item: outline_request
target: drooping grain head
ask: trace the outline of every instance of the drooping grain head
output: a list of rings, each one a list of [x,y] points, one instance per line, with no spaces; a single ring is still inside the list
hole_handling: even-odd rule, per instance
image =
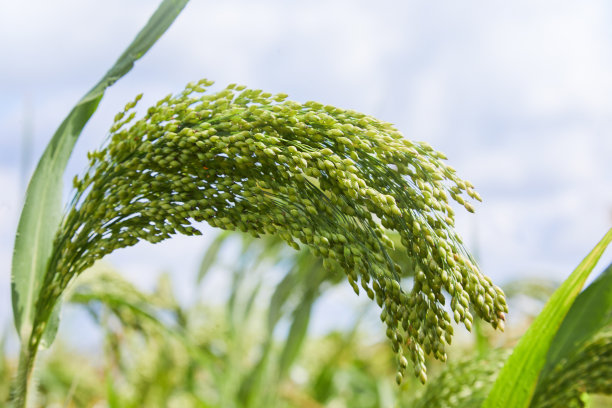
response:
[[[210,95],[204,90],[213,83],[205,80],[189,84],[182,93],[162,99],[137,121],[133,109],[139,97],[116,116],[107,145],[90,155],[90,168],[83,177],[74,179],[76,194],[57,238],[50,268],[58,273],[47,273],[48,303],[52,304],[68,282],[98,259],[116,249],[133,245],[141,240],[157,243],[175,234],[200,235],[193,222],[205,221],[215,228],[245,231],[253,235],[275,234],[297,249],[301,243],[325,259],[324,265],[339,264],[357,294],[361,287],[382,309],[381,318],[387,326],[387,334],[398,356],[400,379],[408,366],[406,356],[413,362],[415,375],[426,382],[425,353],[446,360],[445,345],[452,342],[452,319],[470,328],[473,320],[469,307],[495,327],[502,327],[506,305],[502,291],[481,274],[454,231],[454,215],[450,199],[474,211],[466,196],[481,200],[471,184],[456,177],[455,171],[444,163],[445,157],[425,143],[410,142],[389,124],[357,112],[311,102],[302,104],[286,100],[286,94],[274,95],[233,85]],[[406,252],[414,261],[414,283],[410,291],[400,285],[398,269],[386,252],[394,246],[387,233],[397,231]],[[451,295],[452,317],[444,308],[444,291]]]

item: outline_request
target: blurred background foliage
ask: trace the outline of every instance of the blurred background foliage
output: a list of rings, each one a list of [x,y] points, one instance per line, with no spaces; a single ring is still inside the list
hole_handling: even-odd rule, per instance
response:
[[[355,323],[323,334],[308,333],[314,303],[335,285],[343,282],[342,272],[326,274],[319,259],[306,250],[295,251],[275,237],[255,239],[247,235],[231,232],[220,232],[204,252],[193,290],[196,295],[212,274],[221,273],[231,275],[231,286],[224,303],[213,302],[200,295],[187,305],[175,298],[170,276],[161,274],[154,292],[144,293],[103,262],[97,264],[73,284],[66,295],[68,301],[85,309],[104,334],[104,349],[97,358],[75,351],[69,338],[62,337],[44,354],[37,368],[40,407],[237,407],[287,407],[306,408],[329,407],[475,407],[482,403],[512,347],[559,283],[537,279],[511,282],[504,287],[513,313],[504,334],[476,321],[472,335],[464,330],[451,348],[447,365],[431,360],[428,369],[433,374],[426,388],[410,376],[398,387],[395,383],[397,362],[384,335],[382,322],[374,322],[376,306],[369,301],[360,309],[349,311]],[[572,364],[606,364],[611,354],[609,336],[604,333],[585,352],[597,357],[587,361],[579,356]],[[8,399],[10,379],[15,375],[16,358],[4,352],[0,357],[0,402]],[[583,383],[575,406],[606,407],[612,405],[612,399],[588,395]],[[410,272],[409,261],[396,252],[393,259],[407,267],[401,269]],[[604,385],[589,392],[611,393]],[[539,398],[547,404],[537,406],[564,406],[551,404],[552,398]],[[410,275],[403,277],[405,286],[412,284]]]

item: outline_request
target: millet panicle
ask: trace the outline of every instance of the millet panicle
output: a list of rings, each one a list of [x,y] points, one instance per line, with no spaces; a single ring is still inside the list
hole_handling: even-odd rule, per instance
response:
[[[470,329],[473,318],[470,309],[497,328],[502,328],[507,309],[503,292],[480,272],[455,232],[451,199],[473,212],[469,199],[481,200],[471,184],[457,177],[454,169],[445,164],[445,156],[426,144],[407,140],[391,125],[364,114],[314,102],[299,103],[287,100],[287,95],[267,93],[232,84],[217,93],[205,93],[212,82],[205,80],[190,84],[178,95],[167,95],[136,121],[134,108],[140,95],[116,116],[106,145],[89,155],[89,171],[74,180],[76,192],[56,238],[51,265],[60,274],[47,274],[47,296],[38,305],[53,304],[67,284],[96,260],[118,248],[130,246],[141,240],[157,243],[175,234],[200,235],[193,223],[204,221],[216,228],[245,231],[253,235],[276,234],[296,249],[305,244],[328,265],[341,266],[356,294],[362,290],[382,308],[381,314],[398,361],[400,383],[411,359],[415,375],[426,382],[425,354],[444,361],[453,333],[452,319]],[[398,232],[403,248],[414,262],[413,285],[409,290],[400,284],[401,269],[387,254],[394,245],[388,234]],[[445,293],[450,295],[450,313],[445,307]]]

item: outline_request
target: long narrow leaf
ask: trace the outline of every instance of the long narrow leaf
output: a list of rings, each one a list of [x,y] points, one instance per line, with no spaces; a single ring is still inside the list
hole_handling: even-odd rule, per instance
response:
[[[282,316],[284,307],[291,294],[295,290],[298,279],[295,269],[292,269],[286,274],[276,287],[271,297],[268,310],[267,327],[269,336],[271,336],[279,320]]]
[[[591,341],[603,330],[612,324],[612,264],[578,296],[560,327],[548,352],[546,362],[539,379],[538,387],[535,392],[536,396],[542,392],[542,384],[555,380],[550,376],[554,369],[561,363],[571,358],[578,352],[583,349],[586,343]]]
[[[587,340],[591,338],[603,328],[612,323],[612,264],[579,295],[560,327],[549,350],[546,366],[544,368],[543,373],[551,369],[562,359],[567,356],[570,351],[574,350]]]
[[[53,238],[60,221],[61,213],[62,176],[73,148],[83,128],[95,111],[106,89],[131,70],[135,61],[142,57],[168,28],[189,0],[164,0],[146,25],[103,78],[80,100],[60,125],[43,154],[33,175],[28,187],[15,241],[12,268],[12,297],[14,318],[17,330],[23,343],[29,338],[33,326],[35,304],[48,260],[51,254]]]
[[[278,370],[279,378],[283,378],[288,372],[298,355],[301,348],[308,329],[313,305],[319,296],[321,284],[325,281],[325,270],[318,265],[310,265],[309,271],[304,269],[307,274],[302,277],[303,281],[304,290],[299,303],[293,311],[293,319],[282,351],[279,360],[279,366]]]
[[[554,293],[542,311],[522,338],[501,371],[491,391],[483,405],[483,408],[502,407],[510,407],[517,408],[528,407],[533,396],[539,375],[546,361],[546,357],[552,341],[562,322],[582,288],[585,281],[607,247],[612,240],[612,228],[602,239],[572,273],[564,283]]]
[[[208,247],[201,261],[196,280],[198,284],[202,281],[210,269],[219,257],[218,255],[221,248],[228,240],[232,236],[227,231],[223,231],[218,234],[211,244]]]
[[[293,319],[279,362],[279,377],[282,378],[286,375],[289,369],[295,360],[300,350],[307,332],[313,304],[316,299],[315,293],[307,291],[294,312]]]

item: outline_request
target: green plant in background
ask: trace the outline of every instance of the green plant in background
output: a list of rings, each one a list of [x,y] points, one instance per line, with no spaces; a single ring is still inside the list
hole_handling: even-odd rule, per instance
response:
[[[458,344],[450,351],[453,362],[446,366],[427,363],[433,378],[424,390],[408,377],[402,387],[391,387],[395,363],[391,350],[384,344],[373,344],[358,326],[320,338],[305,337],[314,298],[318,298],[330,287],[342,281],[342,270],[331,273],[323,269],[321,260],[306,250],[294,251],[276,237],[255,239],[247,235],[227,232],[218,235],[205,253],[196,280],[204,285],[210,270],[231,276],[231,289],[225,304],[214,306],[200,297],[188,306],[178,305],[166,275],[162,275],[155,293],[143,294],[110,268],[98,265],[77,279],[64,295],[67,301],[84,305],[101,327],[107,330],[106,350],[102,374],[96,363],[68,355],[65,348],[54,349],[39,369],[40,404],[44,406],[60,403],[66,406],[90,406],[100,402],[119,407],[157,406],[198,407],[307,407],[330,406],[373,407],[405,406],[440,407],[477,407],[485,399],[510,350],[492,348],[500,341],[485,338],[483,348],[476,350],[463,343]],[[547,359],[556,370],[549,375],[542,373],[532,407],[566,407],[574,400],[583,406],[588,393],[608,393],[611,384],[605,350],[609,349],[609,298],[612,271],[611,266],[579,296],[560,328]],[[526,281],[522,286],[515,282],[509,296],[540,298],[542,293],[532,291],[533,282]],[[552,362],[565,353],[566,345],[570,345],[571,362],[563,356],[556,365]],[[236,256],[226,263],[220,253],[229,250]],[[296,383],[289,374],[297,370],[305,380]],[[278,323],[289,328],[286,335],[278,335]],[[405,260],[395,251],[392,259],[403,265]],[[10,366],[0,383],[11,376]],[[538,286],[551,286],[540,281]],[[510,325],[510,334],[517,329]]]
[[[504,364],[509,354],[509,350],[503,349],[492,349],[488,348],[484,354],[462,359],[449,365],[435,380],[430,383],[423,394],[417,401],[415,408],[458,407],[478,407],[482,405],[497,375]]]
[[[43,404],[57,403],[73,388],[72,398],[78,406],[90,404],[97,398],[121,407],[160,406],[213,406],[220,407],[301,406],[298,401],[309,400],[315,402],[313,397],[293,385],[287,376],[298,359],[304,342],[314,300],[329,287],[341,281],[342,271],[331,274],[322,267],[321,258],[312,256],[308,251],[293,251],[277,238],[271,237],[256,239],[246,235],[221,233],[206,252],[197,279],[202,282],[212,267],[232,276],[231,290],[225,304],[217,308],[199,299],[188,307],[179,305],[174,298],[168,281],[163,274],[154,295],[143,294],[108,267],[98,264],[76,281],[65,294],[67,301],[84,305],[99,324],[108,329],[106,353],[107,392],[97,386],[97,394],[91,392],[85,377],[81,391],[78,371],[71,366],[61,372],[54,364],[42,366],[41,385],[44,394],[40,399]],[[386,381],[392,383],[393,361],[386,347],[377,353],[385,356]],[[219,266],[219,251],[229,247],[237,255],[236,261]],[[325,373],[339,365],[335,339],[325,350],[333,348]],[[356,342],[354,330],[339,346],[345,354]],[[288,335],[281,337],[275,333],[280,322],[289,326]],[[271,275],[280,273],[282,278],[276,286],[270,286]],[[51,381],[56,374],[64,381]],[[54,351],[59,362],[63,353]],[[272,296],[260,293],[272,290]],[[343,359],[355,357],[349,352]],[[117,318],[121,323],[121,329],[117,329]],[[261,311],[261,303],[269,305]],[[324,402],[324,394],[316,397]]]

